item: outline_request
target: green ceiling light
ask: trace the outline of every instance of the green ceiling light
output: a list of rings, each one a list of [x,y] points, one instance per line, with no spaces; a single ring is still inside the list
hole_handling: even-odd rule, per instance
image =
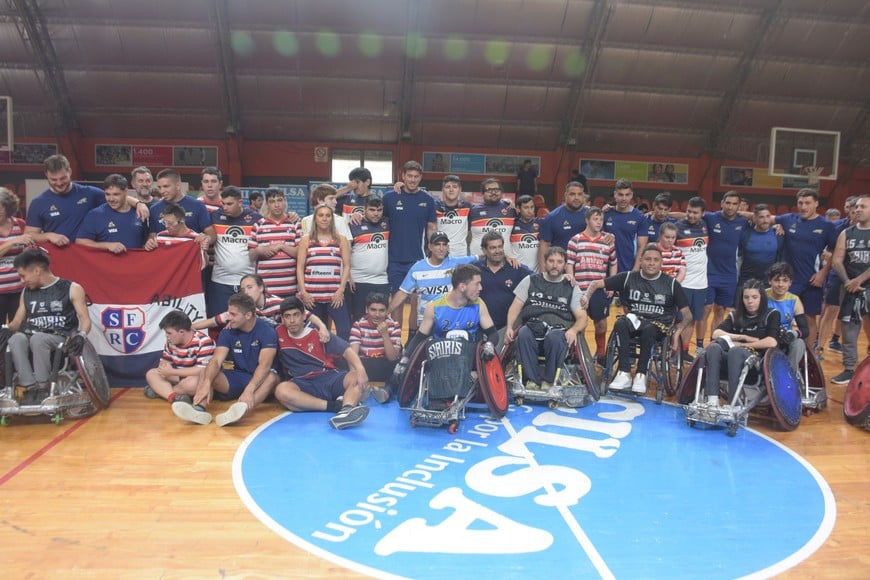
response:
[[[381,55],[383,51],[383,39],[373,32],[367,31],[360,34],[358,40],[358,45],[360,50],[364,56],[371,58],[377,57]]]
[[[553,58],[554,50],[551,46],[541,45],[532,45],[526,55],[525,61],[528,68],[534,71],[542,71],[548,68]]]
[[[230,34],[230,46],[235,53],[242,56],[246,56],[251,54],[254,52],[255,46],[252,35],[247,31],[232,31]]]
[[[422,58],[426,52],[427,44],[426,39],[416,32],[410,32],[406,38],[405,45],[406,53],[408,57],[416,59]]]
[[[298,40],[293,32],[281,30],[277,30],[273,36],[273,45],[276,51],[283,56],[290,57],[298,54],[299,44]]]
[[[457,37],[449,37],[444,41],[443,48],[443,54],[446,59],[452,61],[458,61],[464,59],[468,53],[468,41]]]
[[[510,46],[506,41],[500,40],[491,40],[486,43],[484,53],[486,61],[491,65],[496,66],[503,66],[507,60],[510,50]]]
[[[317,32],[315,39],[316,49],[322,54],[326,56],[335,56],[341,51],[341,42],[337,34],[328,30]]]
[[[587,62],[585,57],[582,52],[576,51],[567,55],[563,63],[563,71],[568,76],[579,77],[585,70]]]

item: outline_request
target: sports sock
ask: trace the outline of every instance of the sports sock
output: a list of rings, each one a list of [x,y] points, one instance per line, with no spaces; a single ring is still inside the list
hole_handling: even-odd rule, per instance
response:
[[[331,401],[327,401],[327,411],[333,413],[337,413],[341,410],[342,406],[342,401],[336,400]]]

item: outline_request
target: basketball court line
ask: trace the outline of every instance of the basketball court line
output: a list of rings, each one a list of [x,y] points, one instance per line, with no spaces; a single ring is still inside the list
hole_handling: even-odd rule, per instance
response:
[[[25,469],[85,424],[97,414],[78,420],[72,425],[30,456],[14,467],[0,478],[0,487],[1,487],[19,473]],[[110,404],[130,390],[127,386],[110,398]]]

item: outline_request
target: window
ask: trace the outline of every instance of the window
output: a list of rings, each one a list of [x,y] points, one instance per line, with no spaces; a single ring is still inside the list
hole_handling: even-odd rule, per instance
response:
[[[372,172],[373,184],[390,184],[394,183],[393,163],[392,159],[393,155],[391,151],[359,150],[335,149],[332,154],[331,181],[335,183],[346,183],[350,171],[361,166],[367,168]]]

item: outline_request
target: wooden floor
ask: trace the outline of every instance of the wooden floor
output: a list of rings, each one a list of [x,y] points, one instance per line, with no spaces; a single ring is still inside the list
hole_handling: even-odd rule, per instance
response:
[[[261,406],[238,426],[222,428],[187,425],[174,417],[165,402],[144,399],[139,389],[116,389],[111,408],[89,419],[53,425],[44,418],[13,418],[10,425],[0,429],[0,550],[5,578],[135,577],[148,578],[301,578],[356,577],[354,573],[309,554],[286,542],[257,520],[242,504],[232,484],[231,462],[239,445],[256,426],[282,412],[273,403]],[[829,385],[830,408],[803,421],[798,431],[783,434],[760,422],[751,425],[788,446],[811,462],[829,483],[836,497],[838,514],[833,532],[821,549],[782,577],[791,578],[868,578],[870,568],[870,433],[845,424],[842,412],[843,386]],[[839,356],[822,363],[828,378],[842,370]],[[221,411],[226,404],[216,404],[213,410]],[[861,353],[867,348],[862,336]]]

